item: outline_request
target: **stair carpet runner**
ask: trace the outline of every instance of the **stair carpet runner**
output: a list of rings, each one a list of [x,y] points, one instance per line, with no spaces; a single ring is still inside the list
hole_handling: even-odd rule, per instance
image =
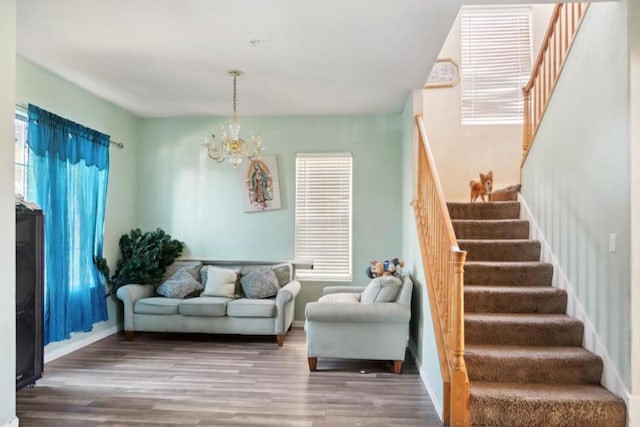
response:
[[[602,359],[581,346],[584,330],[582,322],[566,315],[567,293],[563,290],[551,287],[553,268],[551,264],[540,262],[540,242],[529,239],[529,222],[521,219],[519,201],[485,203],[447,203],[460,249],[467,251],[464,275],[465,333],[465,359],[470,382],[470,419],[473,426],[539,426],[614,427],[626,425],[626,409],[624,401],[600,385],[603,367]]]

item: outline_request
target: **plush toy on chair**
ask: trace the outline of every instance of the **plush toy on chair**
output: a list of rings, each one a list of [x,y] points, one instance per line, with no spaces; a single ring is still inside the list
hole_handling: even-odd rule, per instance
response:
[[[393,259],[380,262],[375,260],[371,261],[369,266],[366,269],[366,274],[368,278],[373,278],[385,275],[394,275],[398,277],[402,277],[402,267],[404,267],[404,261],[399,258],[393,258]]]

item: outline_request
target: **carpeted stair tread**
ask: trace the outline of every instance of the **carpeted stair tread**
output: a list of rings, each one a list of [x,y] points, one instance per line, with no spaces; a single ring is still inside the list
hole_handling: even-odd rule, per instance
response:
[[[603,366],[602,358],[581,347],[564,346],[548,347],[480,345],[468,345],[465,349],[465,359],[470,381],[508,382],[527,383],[584,384],[600,384]]]
[[[477,286],[465,285],[464,290],[464,298],[465,312],[470,313],[531,313],[564,314],[566,310],[567,294],[564,290],[547,286],[543,287],[524,286]]]
[[[539,241],[524,239],[500,240],[477,240],[459,239],[458,242],[460,249],[467,251],[466,261],[540,261],[541,245]]]
[[[481,203],[455,202],[447,203],[447,205],[451,219],[515,219],[519,218],[520,212],[520,204],[516,201]]]
[[[570,384],[535,384],[480,382],[471,382],[470,387],[470,418],[472,426],[550,427],[624,427],[626,423],[626,408],[623,400],[598,385]]]
[[[465,343],[470,344],[520,345],[537,346],[581,346],[584,329],[582,322],[568,316],[559,314],[524,314],[502,313],[465,313],[464,319],[465,335]]]
[[[519,286],[550,286],[553,275],[553,265],[537,261],[517,262],[465,262],[464,271],[464,281],[465,285]]]
[[[452,220],[452,222],[457,239],[527,239],[529,236],[529,222],[526,220],[513,219],[499,220],[459,220]]]

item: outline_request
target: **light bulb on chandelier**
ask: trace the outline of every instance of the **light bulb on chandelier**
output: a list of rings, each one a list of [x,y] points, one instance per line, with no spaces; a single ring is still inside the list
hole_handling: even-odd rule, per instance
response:
[[[240,124],[237,113],[237,78],[243,74],[241,70],[232,70],[227,73],[233,77],[233,115],[229,125],[221,127],[221,142],[216,141],[214,134],[205,136],[205,141],[204,145],[210,158],[219,162],[227,160],[236,168],[242,161],[243,157],[249,159],[260,158],[263,148],[261,139],[259,135],[254,133],[250,135],[251,141],[248,143],[240,137]]]

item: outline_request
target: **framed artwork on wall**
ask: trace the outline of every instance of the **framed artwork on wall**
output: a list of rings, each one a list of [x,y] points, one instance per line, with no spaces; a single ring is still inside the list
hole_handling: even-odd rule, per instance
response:
[[[425,89],[431,88],[452,87],[458,83],[460,79],[459,66],[453,59],[446,58],[436,60],[425,85]]]
[[[243,199],[245,212],[259,212],[269,210],[280,209],[281,205],[276,156],[264,156],[259,159],[243,162],[239,169],[243,186]]]

